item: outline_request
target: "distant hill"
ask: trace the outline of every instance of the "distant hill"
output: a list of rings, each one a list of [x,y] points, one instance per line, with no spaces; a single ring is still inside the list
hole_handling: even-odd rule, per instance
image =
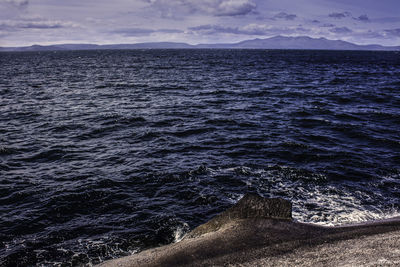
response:
[[[245,48],[262,48],[267,47],[270,49],[280,49],[282,46],[286,49],[312,49],[343,50],[384,50],[392,48],[390,47],[385,47],[378,45],[357,45],[349,42],[338,40],[329,40],[325,38],[319,38],[317,39],[304,36],[302,37],[289,37],[277,36],[267,39],[258,39],[243,41],[237,44],[236,47]],[[397,51],[400,47],[395,48]]]
[[[294,37],[276,36],[265,39],[259,39],[247,40],[237,43],[215,44],[206,44],[192,45],[184,43],[164,42],[141,43],[131,44],[117,44],[107,45],[85,44],[65,44],[44,46],[38,45],[34,45],[26,47],[0,47],[0,51],[45,51],[68,50],[93,50],[116,49],[199,49],[203,48],[210,49],[295,49],[318,50],[372,50],[395,51],[400,50],[400,46],[362,45],[357,45],[349,42],[338,40],[331,40],[324,38],[313,38],[306,36]]]

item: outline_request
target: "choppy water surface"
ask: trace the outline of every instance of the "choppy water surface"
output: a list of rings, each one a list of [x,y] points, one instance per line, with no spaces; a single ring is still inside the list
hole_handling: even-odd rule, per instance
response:
[[[294,202],[294,216],[297,220],[331,225],[394,216],[400,208],[400,54],[393,52],[268,51],[246,50],[150,50],[144,51],[99,51],[0,53],[0,265],[68,265],[92,264],[177,240],[185,233],[236,202],[246,192],[255,192],[267,197],[283,197]]]

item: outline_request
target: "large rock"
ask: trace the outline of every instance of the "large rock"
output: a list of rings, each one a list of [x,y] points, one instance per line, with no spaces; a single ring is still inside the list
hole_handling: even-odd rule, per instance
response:
[[[283,199],[275,198],[265,198],[252,194],[247,194],[233,206],[224,212],[216,216],[206,223],[197,227],[185,237],[190,238],[195,237],[207,233],[217,231],[224,225],[234,220],[241,219],[275,219],[292,220],[292,206],[291,202]]]

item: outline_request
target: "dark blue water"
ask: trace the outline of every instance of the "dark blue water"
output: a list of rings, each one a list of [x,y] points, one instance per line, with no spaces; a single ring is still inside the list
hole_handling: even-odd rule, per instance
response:
[[[293,201],[295,220],[331,225],[395,216],[400,209],[400,54],[395,52],[219,50],[148,50],[144,51],[96,51],[0,53],[0,266],[60,265],[65,266],[96,263],[178,240],[186,232],[209,219],[234,203],[247,192],[256,192],[266,197],[282,197]]]

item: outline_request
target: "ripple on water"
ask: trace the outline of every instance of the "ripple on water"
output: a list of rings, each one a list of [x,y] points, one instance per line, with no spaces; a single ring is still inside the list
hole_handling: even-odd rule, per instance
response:
[[[0,265],[89,265],[163,244],[179,241],[186,232],[234,204],[248,191],[267,197],[282,197],[293,201],[293,214],[296,220],[327,225],[338,225],[398,215],[399,207],[399,123],[400,105],[398,65],[400,55],[389,52],[221,50],[187,50],[111,51],[72,51],[13,53],[1,53],[0,94],[2,101],[0,111]]]

